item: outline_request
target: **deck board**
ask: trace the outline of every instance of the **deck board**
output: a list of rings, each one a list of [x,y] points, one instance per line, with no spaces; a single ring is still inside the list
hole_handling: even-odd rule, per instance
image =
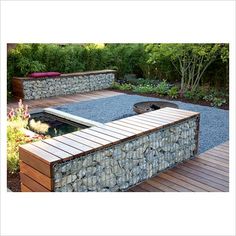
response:
[[[30,100],[22,101],[29,106],[29,109],[36,109],[49,107],[54,106],[61,105],[74,102],[86,101],[91,100],[109,97],[115,96],[123,94],[118,92],[106,90],[102,90],[100,91],[92,92],[80,93],[78,94],[61,96],[46,98],[35,100]],[[18,105],[18,101],[12,101],[7,103],[7,111],[9,112],[12,108],[16,108]]]
[[[228,163],[229,159],[229,143],[228,141],[224,143],[205,152],[201,154],[193,160],[188,160],[180,164],[173,168],[163,172],[154,177],[139,184],[129,189],[129,192],[158,192],[162,191],[167,192],[174,192],[172,191],[181,192],[185,191],[202,192],[229,192],[229,167]],[[152,187],[148,187],[149,184]]]

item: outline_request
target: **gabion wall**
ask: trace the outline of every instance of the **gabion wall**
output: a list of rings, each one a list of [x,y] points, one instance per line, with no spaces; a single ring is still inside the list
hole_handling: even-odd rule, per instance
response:
[[[63,75],[59,77],[51,78],[27,79],[23,81],[23,89],[24,99],[36,99],[49,97],[54,96],[65,95],[92,91],[104,89],[111,87],[112,84],[115,78],[114,72],[107,73],[103,73],[99,72],[101,73],[86,75],[88,74],[82,75],[73,75],[64,77]]]
[[[123,191],[134,185],[147,179],[166,169],[175,165],[180,162],[194,157],[196,153],[197,143],[197,118],[193,118],[184,122],[147,135],[144,135],[126,142],[115,145],[106,149],[100,150],[91,154],[62,163],[58,163],[53,167],[54,179],[54,191],[67,192],[75,191],[75,192],[98,191]]]

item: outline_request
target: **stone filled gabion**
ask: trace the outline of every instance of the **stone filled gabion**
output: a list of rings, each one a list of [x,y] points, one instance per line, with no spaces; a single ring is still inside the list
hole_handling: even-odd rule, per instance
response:
[[[77,192],[98,191],[123,191],[130,187],[155,175],[159,172],[175,165],[180,162],[194,157],[196,149],[196,141],[197,123],[196,118],[194,118],[179,124],[145,135],[136,138],[113,146],[108,148],[97,151],[88,155],[65,162],[56,164],[53,168],[54,178],[54,191],[65,192],[69,192],[73,191]]]
[[[33,80],[23,80],[23,87],[24,99],[36,99],[49,97],[54,96],[73,94],[82,92],[86,92],[105,89],[110,87],[114,81],[115,77],[114,73],[101,73],[99,74],[83,75],[67,77],[63,77],[49,78]]]

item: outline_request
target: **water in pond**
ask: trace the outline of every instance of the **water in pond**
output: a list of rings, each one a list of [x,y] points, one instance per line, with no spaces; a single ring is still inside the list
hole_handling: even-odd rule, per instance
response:
[[[87,128],[87,126],[67,120],[45,112],[39,112],[41,113],[37,113],[31,114],[31,116],[29,122],[29,129],[34,132],[38,134],[48,135],[46,136],[54,137],[62,135],[73,132],[78,131],[82,129]]]

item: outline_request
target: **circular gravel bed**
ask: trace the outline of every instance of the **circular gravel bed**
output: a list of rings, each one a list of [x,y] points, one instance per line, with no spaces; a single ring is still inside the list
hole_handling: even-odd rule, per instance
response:
[[[126,95],[121,95],[105,98],[75,103],[67,104],[61,106],[53,107],[56,109],[99,122],[104,123],[115,120],[134,115],[136,114],[133,110],[133,105],[138,102],[149,101],[167,101],[167,100],[155,98],[141,96],[135,95],[128,95],[124,94]],[[201,153],[228,140],[229,138],[229,112],[225,110],[215,108],[176,101],[170,101],[175,103],[182,109],[199,112],[201,113],[200,118],[200,140],[199,153]]]

